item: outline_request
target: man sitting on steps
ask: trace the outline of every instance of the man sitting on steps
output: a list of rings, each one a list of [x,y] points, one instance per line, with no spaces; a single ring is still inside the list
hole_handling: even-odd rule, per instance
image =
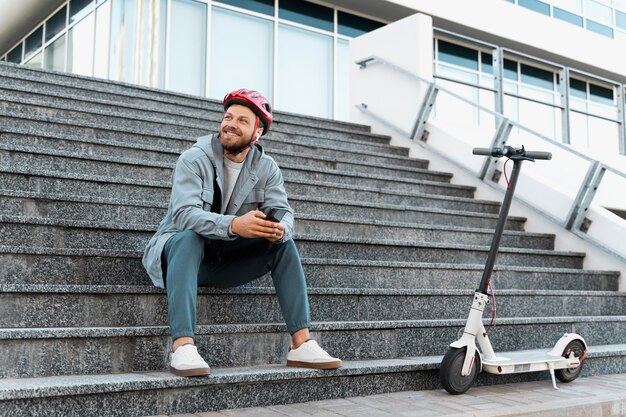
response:
[[[173,346],[170,369],[175,375],[186,376],[208,375],[211,369],[198,353],[194,343],[196,319],[197,286],[207,286],[224,288],[243,285],[270,272],[284,318],[293,342],[287,354],[287,365],[323,369],[335,369],[341,367],[342,361],[332,357],[309,337],[310,316],[305,279],[299,255],[292,239],[293,211],[289,205],[280,169],[257,143],[259,137],[269,131],[272,121],[271,107],[267,99],[254,90],[241,89],[225,95],[224,112],[219,134],[202,137],[178,159],[172,175],[172,192],[167,214],[145,249],[143,264],[155,285],[167,289],[169,322]],[[267,215],[272,208],[281,209],[285,217],[271,221]]]

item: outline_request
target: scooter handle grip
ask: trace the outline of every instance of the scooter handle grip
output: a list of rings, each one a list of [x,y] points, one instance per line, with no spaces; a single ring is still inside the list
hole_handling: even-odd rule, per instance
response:
[[[527,151],[526,153],[525,151],[525,156],[537,160],[551,160],[553,155],[549,152],[535,151]]]
[[[501,153],[501,149],[497,148],[473,148],[472,153],[475,155],[496,156],[502,156]]]

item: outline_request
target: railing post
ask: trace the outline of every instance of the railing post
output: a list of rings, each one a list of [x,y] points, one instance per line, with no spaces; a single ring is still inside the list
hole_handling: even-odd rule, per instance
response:
[[[570,133],[570,102],[569,98],[570,84],[569,68],[565,67],[559,71],[559,75],[560,81],[559,86],[560,90],[561,104],[563,107],[561,112],[562,135],[562,142],[566,144],[571,144]]]
[[[565,223],[565,228],[569,230],[581,230],[585,233],[589,227],[581,228],[588,210],[595,195],[606,170],[599,161],[594,160],[588,170],[583,183],[580,188],[571,208]]]
[[[619,153],[622,155],[626,155],[626,119],[624,97],[624,84],[620,84],[618,87],[617,96],[618,119],[620,125],[618,130],[619,134]]]
[[[502,114],[504,114],[504,67],[503,48],[499,47],[493,50],[493,63],[494,79],[495,83],[494,88],[496,89],[495,98],[495,112]]]
[[[429,118],[437,97],[439,90],[434,83],[430,83],[422,101],[416,121],[413,129],[411,135],[411,139],[415,140],[417,139],[425,141],[424,135],[425,131],[426,124]]]
[[[499,119],[496,131],[490,145],[491,148],[504,146],[509,136],[513,126],[508,118],[503,117]],[[479,173],[479,178],[484,181],[487,177],[493,179],[493,175],[498,158],[487,157]],[[497,183],[497,180],[493,181]]]

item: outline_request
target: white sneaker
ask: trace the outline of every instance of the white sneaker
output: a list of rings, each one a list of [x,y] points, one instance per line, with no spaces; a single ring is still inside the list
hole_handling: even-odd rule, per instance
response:
[[[332,357],[313,340],[310,339],[296,349],[290,348],[287,357],[287,366],[294,367],[301,367],[319,369],[336,369],[342,366],[342,360]]]
[[[171,355],[170,371],[176,375],[181,376],[205,376],[210,374],[210,367],[198,353],[196,346],[190,344],[186,344],[176,349]]]

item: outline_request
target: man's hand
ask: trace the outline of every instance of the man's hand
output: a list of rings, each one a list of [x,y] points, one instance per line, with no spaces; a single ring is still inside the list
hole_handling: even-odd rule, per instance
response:
[[[273,222],[265,219],[266,215],[260,211],[255,210],[234,218],[231,224],[231,231],[240,236],[246,238],[265,238],[271,241],[278,241],[284,236],[284,225],[279,222]]]

